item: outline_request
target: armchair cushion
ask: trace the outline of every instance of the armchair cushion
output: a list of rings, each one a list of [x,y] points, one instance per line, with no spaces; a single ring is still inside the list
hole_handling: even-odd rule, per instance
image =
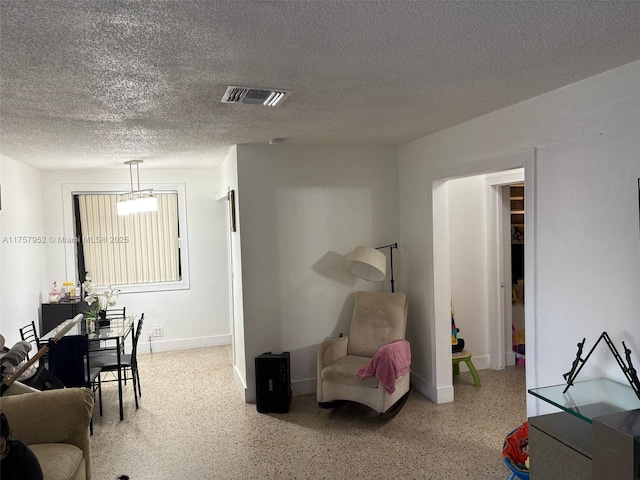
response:
[[[401,293],[389,293],[357,292],[349,335],[348,354],[369,357],[373,357],[380,348],[394,340],[403,339],[405,334],[407,309],[406,296]]]
[[[376,388],[377,384],[376,378],[372,376],[365,378],[357,377],[356,372],[361,368],[365,368],[369,363],[371,359],[366,357],[351,355],[347,355],[324,368],[321,373],[323,380],[341,384],[357,385],[365,387]]]
[[[399,339],[382,346],[367,365],[358,369],[356,375],[363,378],[374,376],[389,395],[395,392],[395,383],[397,379],[409,373],[411,358],[410,343],[403,339]]]
[[[50,443],[48,444],[33,444],[29,446],[38,459],[45,474],[45,480],[73,480],[86,479],[86,475],[84,458],[82,450],[74,445],[59,443]]]

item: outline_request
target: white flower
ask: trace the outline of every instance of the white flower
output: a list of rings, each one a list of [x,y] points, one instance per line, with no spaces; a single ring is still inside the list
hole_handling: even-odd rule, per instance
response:
[[[87,294],[85,298],[85,301],[90,308],[87,312],[84,312],[86,316],[96,318],[99,316],[99,312],[107,309],[116,305],[117,300],[120,290],[116,289],[109,285],[104,291],[100,292],[93,284],[90,277],[86,275],[86,281],[82,284]]]

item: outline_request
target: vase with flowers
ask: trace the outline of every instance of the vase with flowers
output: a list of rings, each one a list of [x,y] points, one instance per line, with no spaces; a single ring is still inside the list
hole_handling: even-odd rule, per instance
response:
[[[92,283],[91,277],[87,275],[83,285],[86,295],[84,299],[89,308],[84,313],[87,320],[87,324],[88,330],[93,331],[95,328],[95,324],[91,325],[91,322],[108,323],[106,320],[106,311],[108,308],[116,305],[120,290],[115,288],[110,285],[106,288],[100,289]]]

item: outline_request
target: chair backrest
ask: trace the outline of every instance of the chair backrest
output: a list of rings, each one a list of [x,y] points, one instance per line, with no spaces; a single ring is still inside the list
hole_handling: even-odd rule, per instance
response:
[[[133,362],[135,362],[136,361],[137,349],[138,342],[141,335],[143,325],[144,321],[144,313],[142,313],[137,325],[135,334],[133,342],[131,357]]]
[[[123,308],[111,308],[106,310],[106,319],[110,320],[112,319],[125,318],[125,313],[126,307],[121,307]]]
[[[21,340],[34,344],[33,345],[37,353],[39,347],[39,338],[36,331],[35,322],[32,321],[31,324],[25,326],[19,329]],[[29,359],[29,355],[27,353],[27,359]]]
[[[380,347],[398,339],[403,339],[405,335],[407,315],[407,306],[406,295],[402,293],[356,292],[354,310],[351,323],[347,353],[353,355],[372,357]]]
[[[68,335],[63,337],[49,349],[49,371],[63,383],[67,387],[83,387],[87,385],[88,372],[90,371],[88,351],[88,339],[87,335]]]

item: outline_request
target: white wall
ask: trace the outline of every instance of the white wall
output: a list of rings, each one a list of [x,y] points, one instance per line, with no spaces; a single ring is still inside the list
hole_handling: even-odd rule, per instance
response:
[[[473,353],[473,361],[476,369],[489,369],[489,330],[487,288],[487,214],[486,210],[487,186],[484,174],[447,181],[446,185],[449,195],[449,223],[451,274],[451,299],[454,305],[456,326],[460,329],[459,337],[465,339],[465,347]],[[466,369],[464,362],[461,369]]]
[[[337,337],[341,331],[347,334],[353,307],[353,292],[360,290],[390,290],[389,281],[382,284],[357,280],[342,268],[343,257],[356,245],[385,245],[396,241],[398,229],[398,202],[397,152],[395,148],[318,147],[307,146],[280,145],[276,146],[237,146],[238,176],[238,198],[241,229],[245,343],[247,399],[251,400],[255,392],[254,358],[261,353],[291,351],[291,377],[298,393],[314,393],[316,385],[316,351],[319,344],[328,337]],[[404,291],[405,285],[397,280],[396,291]],[[396,264],[396,276],[401,271]]]
[[[605,329],[619,347],[623,339],[632,351],[634,359],[640,359],[640,336],[637,325],[640,308],[640,246],[638,219],[638,181],[640,170],[640,61],[630,64],[405,145],[400,150],[400,223],[403,269],[402,281],[413,301],[414,322],[418,325],[417,333],[427,335],[435,331],[435,313],[430,303],[434,291],[432,250],[432,181],[441,170],[456,167],[462,172],[468,166],[494,157],[536,148],[534,224],[537,237],[534,255],[536,284],[527,283],[527,298],[535,301],[535,318],[527,317],[527,345],[533,337],[535,352],[527,351],[527,388],[563,383],[562,374],[569,370],[576,353],[575,344],[584,337],[592,344]],[[432,365],[451,361],[443,355],[436,357],[434,346],[425,341],[425,348],[415,350],[412,368],[435,390],[446,385],[439,384]],[[613,358],[591,359],[582,376],[608,374],[622,376]],[[528,414],[535,414],[539,406],[529,397]]]
[[[640,305],[640,246],[637,179],[640,175],[640,64],[636,62],[402,146],[397,166],[397,149],[293,146],[238,146],[237,203],[242,253],[244,358],[236,372],[249,390],[254,384],[253,357],[265,351],[292,351],[292,378],[302,393],[315,389],[315,349],[322,339],[347,330],[354,291],[389,287],[350,279],[341,267],[341,257],[357,244],[383,245],[399,240],[396,261],[397,290],[407,292],[409,303],[408,339],[412,342],[412,373],[429,387],[426,391],[436,401],[437,391],[451,387],[450,375],[437,374],[437,364],[450,366],[448,324],[436,329],[433,302],[435,289],[448,288],[434,282],[433,243],[433,182],[446,169],[458,168],[459,172],[497,156],[535,149],[535,284],[527,284],[527,298],[535,302],[535,318],[527,317],[527,334],[536,351],[527,351],[527,387],[558,384],[575,356],[575,344],[585,336],[588,346],[606,329],[618,346],[624,339],[636,359],[640,357],[640,335],[636,327]],[[226,202],[216,190],[221,183],[218,171],[144,171],[145,182],[186,183],[191,267],[191,291],[123,295],[129,309],[146,311],[149,326],[163,321],[167,347],[229,340],[229,309]],[[3,157],[0,162],[2,190],[2,235],[62,235],[62,183],[121,183],[126,171],[40,172]],[[64,255],[57,247],[2,245],[0,327],[9,339],[17,337],[17,327],[32,320],[51,280],[65,278]],[[603,355],[592,359],[581,375],[620,375],[613,359]],[[538,407],[529,399],[529,415]],[[444,344],[437,357],[435,344]],[[17,294],[8,285],[18,284]]]
[[[141,172],[142,187],[151,186],[161,189],[163,184],[185,184],[187,216],[186,225],[182,219],[181,229],[188,229],[189,244],[190,288],[186,290],[128,293],[124,288],[117,305],[126,306],[128,312],[145,312],[145,322],[140,349],[143,353],[149,350],[148,335],[154,325],[164,325],[164,337],[153,337],[153,351],[159,351],[198,347],[232,343],[229,319],[228,259],[227,254],[227,201],[218,197],[219,171],[215,169],[207,170],[155,170],[143,168]],[[124,190],[128,189],[128,172],[125,168],[120,170],[42,171],[42,203],[44,211],[44,236],[64,236],[63,216],[70,213],[63,211],[63,185],[95,184],[97,190],[107,191],[111,188],[122,188],[121,182],[125,181]],[[64,244],[55,243],[46,245],[46,271],[47,285],[40,285],[41,295],[45,294],[51,281],[57,280],[59,285],[66,279],[75,280],[74,272],[66,272]]]
[[[16,161],[0,155],[0,184],[2,188],[2,207],[0,214],[0,333],[4,336],[9,347],[21,338],[18,329],[35,320],[37,326],[41,299],[42,292],[47,292],[45,269],[45,247],[43,243],[36,243],[44,236],[42,200],[42,185],[40,171]]]
[[[237,148],[233,148],[225,158],[221,166],[220,191],[229,193],[230,189],[234,191],[236,229],[235,233],[228,228],[228,256],[231,269],[229,273],[230,297],[229,301],[230,309],[230,317],[233,346],[233,360],[234,376],[243,397],[246,401],[246,365],[243,296],[242,255],[240,238],[241,232],[241,226],[239,205],[237,161]],[[229,203],[227,218],[231,223],[231,204]]]

